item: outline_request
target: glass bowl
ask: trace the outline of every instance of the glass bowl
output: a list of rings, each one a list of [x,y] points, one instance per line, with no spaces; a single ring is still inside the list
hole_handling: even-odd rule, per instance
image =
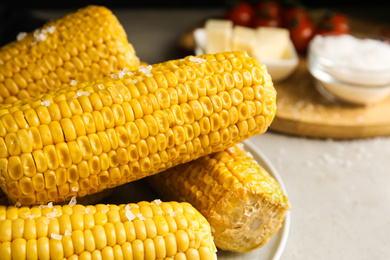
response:
[[[354,52],[353,48],[357,48],[352,44],[349,46],[338,45],[336,40],[335,46],[322,46],[320,40],[326,39],[323,37],[342,37],[340,36],[317,36],[309,43],[308,56],[308,67],[309,71],[316,81],[315,85],[322,94],[334,100],[339,100],[351,103],[365,105],[379,102],[386,98],[390,95],[390,65],[376,63],[369,60],[376,58],[367,51],[363,50]],[[352,36],[342,36],[345,37],[354,37]],[[359,44],[360,39],[356,40]],[[390,44],[389,46],[389,55],[390,53]],[[326,50],[329,47],[334,48]]]

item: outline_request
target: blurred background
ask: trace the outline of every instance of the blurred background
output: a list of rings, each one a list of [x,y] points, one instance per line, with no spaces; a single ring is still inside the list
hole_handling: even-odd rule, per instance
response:
[[[82,1],[70,0],[57,2],[59,1],[24,1],[20,0],[18,1],[9,1],[0,3],[0,46],[1,46],[15,39],[17,34],[22,31],[29,32],[43,25],[47,21],[39,17],[34,16],[32,10],[52,10],[56,11],[63,10],[73,10],[90,4],[103,5],[109,8],[113,8],[122,10],[129,9],[157,9],[161,10],[168,9],[219,9],[223,10],[233,6],[238,0],[207,0],[185,1],[180,0],[168,1],[130,1],[132,0],[125,1],[115,0],[105,1],[101,0],[95,1]],[[317,1],[304,0],[300,1],[292,0],[286,0],[280,2],[299,3],[308,8],[325,8],[336,9],[347,14],[356,15],[360,17],[377,20],[381,22],[390,23],[390,2],[381,0],[361,1],[339,1],[335,0]]]

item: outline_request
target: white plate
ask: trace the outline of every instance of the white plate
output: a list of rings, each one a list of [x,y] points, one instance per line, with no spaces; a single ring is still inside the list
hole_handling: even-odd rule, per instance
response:
[[[288,238],[290,227],[291,217],[290,211],[288,211],[284,222],[280,230],[262,247],[247,253],[236,253],[225,251],[219,250],[217,254],[219,260],[246,260],[250,259],[257,260],[279,260],[285,248],[286,243]],[[261,150],[257,147],[249,140],[244,140],[245,149],[253,155],[254,159],[276,179],[286,195],[288,195],[282,179],[277,170]]]
[[[218,249],[217,255],[219,260],[276,260],[280,259],[286,244],[290,227],[290,212],[287,212],[285,220],[280,230],[262,247],[247,253],[238,253],[225,251]],[[135,203],[142,200],[151,201],[160,197],[152,191],[150,189],[141,179],[140,181],[131,182],[116,188],[110,196],[104,199],[101,203],[105,204],[110,203],[110,204]],[[256,147],[253,143],[246,139],[243,143],[247,151],[248,151],[253,155],[254,159],[276,179],[286,195],[287,193],[283,181],[281,177],[273,165],[260,149]]]

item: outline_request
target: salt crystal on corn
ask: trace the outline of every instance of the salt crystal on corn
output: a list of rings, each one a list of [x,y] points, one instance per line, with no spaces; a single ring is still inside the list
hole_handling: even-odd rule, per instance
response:
[[[51,233],[51,238],[58,240],[61,240],[62,239],[62,235]]]
[[[46,214],[47,218],[49,219],[54,218],[57,216],[57,210],[55,209],[53,209],[53,211],[49,213]]]
[[[111,74],[111,78],[113,79],[117,79],[118,77],[119,76],[115,74]]]
[[[72,191],[76,192],[80,189],[78,187],[72,187]]]
[[[146,66],[145,68],[145,66],[141,66],[139,67],[139,71],[145,74],[149,77],[150,77],[154,76],[151,74],[151,71],[153,67],[150,65]]]
[[[134,215],[130,209],[126,209],[126,213],[125,214],[128,220],[131,221],[134,219],[135,219],[136,216]]]
[[[46,30],[50,33],[54,33],[55,29],[55,26],[49,26],[51,27],[47,27]]]
[[[41,41],[45,41],[46,39],[46,35],[42,33],[41,32],[38,36],[38,40]]]
[[[48,208],[53,208],[53,202],[49,202],[47,205]]]
[[[48,100],[44,100],[46,101],[42,101],[41,104],[41,105],[45,106],[49,106],[50,105],[50,101]]]
[[[75,206],[77,204],[76,197],[77,196],[73,196],[69,202],[70,207],[71,206]]]
[[[17,37],[17,41],[21,41],[22,40],[26,37],[27,33],[25,32],[21,32],[19,33],[18,33]]]
[[[153,201],[152,204],[154,203],[154,204],[158,205],[162,204],[162,201],[159,199],[157,199]]]
[[[146,219],[142,214],[138,214],[137,217],[141,220],[146,220]]]
[[[92,208],[87,207],[86,209],[85,207],[85,213],[90,213],[91,209]]]
[[[65,230],[64,236],[65,235],[66,236],[70,236],[72,234],[70,230]]]
[[[33,34],[34,38],[38,38],[38,36],[40,32],[40,31],[41,30],[37,29],[33,31]]]
[[[191,61],[196,63],[196,65],[198,65],[203,64],[201,63],[208,61],[205,59],[199,58],[192,56],[188,59]]]
[[[77,81],[76,80],[72,80],[70,84],[72,85],[76,85],[77,83]]]
[[[86,96],[89,96],[91,94],[87,91],[85,91],[82,93]]]

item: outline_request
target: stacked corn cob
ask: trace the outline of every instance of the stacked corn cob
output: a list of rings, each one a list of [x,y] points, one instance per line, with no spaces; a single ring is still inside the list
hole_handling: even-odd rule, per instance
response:
[[[194,208],[188,203],[163,202],[157,201],[151,202],[140,202],[136,204],[118,205],[107,205],[99,204],[95,206],[72,205],[60,206],[50,204],[44,207],[11,207],[0,206],[0,259],[7,259],[161,259],[194,259],[209,260],[216,259],[216,249],[214,245],[207,220]]]
[[[128,42],[126,34],[122,26],[110,10],[100,6],[88,6],[55,21],[50,22],[31,33],[20,33],[15,41],[0,48],[0,103],[10,103],[63,87],[74,81],[82,82],[102,78],[125,68],[132,70],[138,68],[139,62],[132,45]]]
[[[14,104],[0,111],[0,158],[1,186],[12,202],[24,205],[43,204],[53,201],[57,203],[69,199],[74,196],[83,196],[145,177],[214,152],[220,151],[256,134],[260,134],[266,131],[275,114],[275,99],[276,93],[269,75],[263,65],[241,52],[198,56],[190,56],[180,60],[174,60],[150,66],[128,73],[121,72],[117,75],[92,82],[85,82],[54,92],[37,96]]]
[[[147,177],[147,182],[167,200],[176,200],[189,202],[202,213],[210,223],[216,246],[225,250],[240,252],[247,252],[264,245],[280,228],[290,207],[289,201],[281,188],[274,178],[262,167],[240,145],[234,145],[226,150],[202,157],[194,161],[174,167],[162,173]]]

